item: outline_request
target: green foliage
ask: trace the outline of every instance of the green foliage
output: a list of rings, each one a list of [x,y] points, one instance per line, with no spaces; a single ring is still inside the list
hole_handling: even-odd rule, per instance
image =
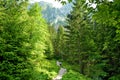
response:
[[[29,25],[25,25],[28,23],[27,9],[27,5],[26,2],[22,2],[19,4],[17,4],[17,2],[13,0],[13,1],[8,0],[6,1],[0,1],[0,3],[3,3],[0,8],[2,14],[0,14],[2,17],[0,19],[1,23],[0,24],[0,63],[0,77],[1,79],[10,80],[16,79],[19,80],[23,79],[26,80],[31,76],[29,72],[32,67],[29,61],[28,62],[28,57],[32,55],[30,54],[31,48],[29,41],[29,36],[27,32],[26,31]],[[26,7],[26,11],[24,7],[20,7],[22,6]]]
[[[45,20],[42,18],[42,14],[40,14],[41,10],[37,3],[28,9],[28,6],[27,1],[19,1],[21,2],[14,0],[5,0],[7,1],[1,0],[3,1],[0,1],[1,4],[0,7],[1,12],[0,13],[0,35],[0,79],[5,80],[28,80],[34,77],[36,75],[30,74],[33,72],[39,74],[38,72],[39,71],[35,69],[36,65],[34,65],[34,62],[39,61],[45,52],[45,50],[48,50],[50,52],[47,54],[52,54],[52,45],[50,41],[49,40],[49,34]],[[46,76],[46,74],[42,76]]]
[[[31,80],[35,79],[33,80],[50,80],[57,76],[57,74],[60,68],[56,65],[56,61],[54,60],[49,60],[42,58],[41,58],[40,62],[34,62],[34,66],[35,65],[37,66],[35,67],[33,73],[32,71],[33,78],[32,76]],[[43,63],[44,63],[44,64],[43,65]]]
[[[96,43],[98,47],[99,45],[99,48],[98,49],[102,56],[101,58],[102,58],[101,62],[103,63],[103,61],[105,65],[103,66],[103,70],[107,73],[106,77],[103,79],[110,79],[117,80],[118,76],[115,75],[120,74],[119,71],[120,70],[118,66],[120,66],[119,64],[119,60],[118,56],[120,56],[119,53],[118,46],[119,48],[119,27],[117,26],[119,26],[118,22],[119,24],[119,20],[118,18],[120,14],[118,13],[120,9],[118,8],[119,4],[118,5],[119,1],[117,0],[112,1],[114,2],[104,1],[102,3],[98,4],[97,9],[98,10],[94,13],[93,18],[93,20],[96,21],[96,28],[97,30],[96,34],[97,32]],[[100,32],[102,31],[103,33]]]
[[[69,25],[67,26],[65,26],[66,32],[66,38],[67,36],[65,51],[68,54],[63,54],[66,56],[63,56],[68,58],[66,59],[67,58],[63,58],[68,61],[70,64],[74,64],[74,65],[78,66],[76,70],[82,74],[86,75],[90,77],[93,77],[93,75],[90,75],[95,73],[98,77],[99,74],[97,74],[97,70],[95,71],[90,68],[92,68],[96,66],[97,66],[97,62],[100,57],[101,57],[98,52],[97,54],[96,52],[95,52],[97,48],[96,44],[93,38],[93,30],[94,32],[92,25],[91,21],[90,23],[89,13],[87,9],[86,11],[86,7],[83,2],[79,1],[76,1],[76,3],[74,3],[73,11],[71,13],[68,17],[68,21]],[[100,66],[99,68],[101,68]]]
[[[120,6],[118,0],[112,1],[114,2],[106,1],[100,2],[96,0],[97,6],[95,9],[90,8],[90,6],[86,4],[85,3],[83,0],[80,1],[76,0],[76,2],[72,4],[74,4],[73,10],[68,17],[68,26],[65,26],[65,33],[64,31],[66,38],[62,41],[65,41],[64,48],[64,49],[60,50],[64,52],[62,55],[64,60],[68,62],[73,65],[77,65],[76,69],[72,68],[72,69],[76,70],[81,73],[90,77],[95,80],[103,79],[107,80],[112,77],[112,79],[116,76],[116,80],[118,76],[115,75],[119,74],[120,71],[119,66],[120,66],[118,63],[120,62],[119,59],[119,50],[118,50],[120,46],[119,45],[119,12],[120,8],[117,8]],[[93,1],[94,0],[90,1],[93,2]]]
[[[63,80],[91,80],[86,77],[82,76],[84,75],[90,77],[94,80],[104,79],[105,80],[120,80],[120,58],[119,60],[120,54],[120,49],[119,51],[120,45],[120,23],[120,12],[119,14],[120,8],[120,0],[115,0],[112,2],[106,1],[100,2],[97,0],[98,6],[94,9],[89,10],[89,6],[85,5],[83,0],[80,1],[78,0],[74,4],[73,10],[68,17],[68,21],[69,25],[64,27],[59,27],[57,31],[52,27],[48,27],[45,20],[42,18],[41,9],[38,4],[31,5],[28,10],[28,1],[5,0],[1,0],[0,3],[0,79],[5,80],[50,80],[57,75],[59,68],[56,64],[56,60],[46,60],[53,58],[53,52],[55,53],[55,57],[59,58],[63,61],[65,61],[72,65],[68,65],[64,62],[63,65],[69,71],[63,76]]]
[[[88,78],[79,73],[72,70],[70,70],[63,76],[62,80],[92,80]]]
[[[60,26],[57,31],[57,33],[55,41],[56,45],[55,43],[55,47],[54,50],[55,48],[55,53],[56,57],[61,57],[62,59],[62,56],[61,56],[64,52],[63,51],[65,42],[64,39],[64,28],[61,26]]]
[[[30,34],[31,40],[32,43],[36,43],[34,44],[33,44],[36,50],[35,49],[35,54],[37,50],[37,54],[39,52],[40,53],[44,53],[48,46],[49,38],[49,34],[47,25],[45,21],[42,17],[42,14],[40,12],[41,10],[38,4],[37,3],[32,6],[31,7],[29,11],[28,12],[29,15],[31,20],[30,21],[30,26],[29,26],[32,31]]]
[[[120,74],[113,76],[108,79],[110,80],[119,80],[120,78]]]

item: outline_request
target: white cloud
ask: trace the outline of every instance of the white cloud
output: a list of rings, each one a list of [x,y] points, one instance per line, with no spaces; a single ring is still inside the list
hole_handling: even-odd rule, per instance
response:
[[[60,2],[53,0],[29,0],[31,4],[32,3],[38,2],[42,1],[50,3],[52,3],[53,7],[60,8],[62,7],[62,4]],[[66,1],[68,0],[63,0]]]
[[[110,0],[108,1],[113,2],[115,0]]]
[[[97,5],[98,4],[93,3],[93,5],[92,3],[90,7],[93,7],[95,9]]]

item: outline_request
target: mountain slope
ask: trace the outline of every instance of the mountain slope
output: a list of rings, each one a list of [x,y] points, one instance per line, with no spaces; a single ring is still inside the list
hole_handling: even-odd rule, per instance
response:
[[[67,4],[62,6],[61,8],[57,8],[53,7],[51,3],[47,3],[47,2],[42,1],[40,2],[39,3],[42,8],[43,17],[47,20],[48,24],[49,22],[50,24],[55,26],[66,25],[66,23],[65,19],[67,15],[68,14],[69,14],[72,9],[71,5],[72,7],[72,4],[71,3],[67,3]]]

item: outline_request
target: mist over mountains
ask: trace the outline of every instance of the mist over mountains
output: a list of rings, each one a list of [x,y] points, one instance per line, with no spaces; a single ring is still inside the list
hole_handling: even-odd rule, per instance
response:
[[[62,6],[61,8],[57,8],[53,7],[54,6],[50,3],[42,1],[39,2],[39,3],[42,8],[42,12],[43,16],[49,24],[56,26],[56,27],[62,25],[66,25],[67,24],[65,20],[67,16],[70,12],[72,9],[71,5],[72,7],[72,4],[71,3],[67,3],[67,4]]]

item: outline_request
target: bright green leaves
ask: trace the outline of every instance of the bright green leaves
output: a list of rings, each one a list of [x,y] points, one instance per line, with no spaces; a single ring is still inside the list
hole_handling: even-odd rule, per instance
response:
[[[26,6],[26,10],[22,7],[20,6],[24,6],[22,5],[27,3],[25,2],[22,4],[18,5],[16,1],[14,1],[6,0],[6,4],[2,5],[1,6],[1,14],[0,14],[2,17],[0,19],[1,23],[0,24],[0,53],[1,63],[0,67],[3,67],[0,70],[0,75],[1,79],[9,80],[18,79],[25,79],[25,75],[31,76],[30,75],[26,70],[30,69],[29,65],[31,65],[27,61],[28,56],[26,55],[30,55],[30,49],[27,47],[31,47],[29,46],[23,45],[29,42],[29,38],[26,34],[26,29],[24,28],[29,27],[26,25],[28,21],[27,10],[27,5],[24,5],[25,8]],[[1,3],[5,3],[5,1],[0,1]]]
[[[50,50],[51,50],[51,46],[48,45],[51,44],[49,37],[50,36],[48,31],[46,22],[45,21],[42,17],[41,10],[37,3],[35,4],[28,9],[28,6],[26,1],[22,1],[18,3],[17,1],[13,0],[14,1],[9,0],[5,0],[7,4],[0,5],[1,6],[0,9],[0,23],[0,57],[1,61],[0,70],[0,77],[1,79],[10,80],[28,80],[32,78],[33,76],[32,74],[31,76],[31,71],[33,72],[35,70],[31,70],[37,66],[34,64],[36,60],[40,60],[40,59],[45,51],[46,50],[49,48],[48,52]],[[0,3],[5,3],[5,1],[0,1]],[[52,51],[48,53],[49,54],[53,53],[52,52]]]
[[[70,70],[63,76],[62,80],[92,80],[80,74],[79,73],[72,70]]]
[[[40,53],[43,53],[46,48],[47,45],[46,44],[49,40],[49,35],[50,37],[48,30],[47,25],[45,21],[42,17],[42,14],[40,12],[41,9],[38,4],[33,4],[35,5],[32,5],[28,13],[30,17],[31,21],[30,22],[30,26],[29,26],[31,29],[30,28],[31,32],[30,34],[32,43],[36,43],[34,45],[36,49],[40,51]]]

